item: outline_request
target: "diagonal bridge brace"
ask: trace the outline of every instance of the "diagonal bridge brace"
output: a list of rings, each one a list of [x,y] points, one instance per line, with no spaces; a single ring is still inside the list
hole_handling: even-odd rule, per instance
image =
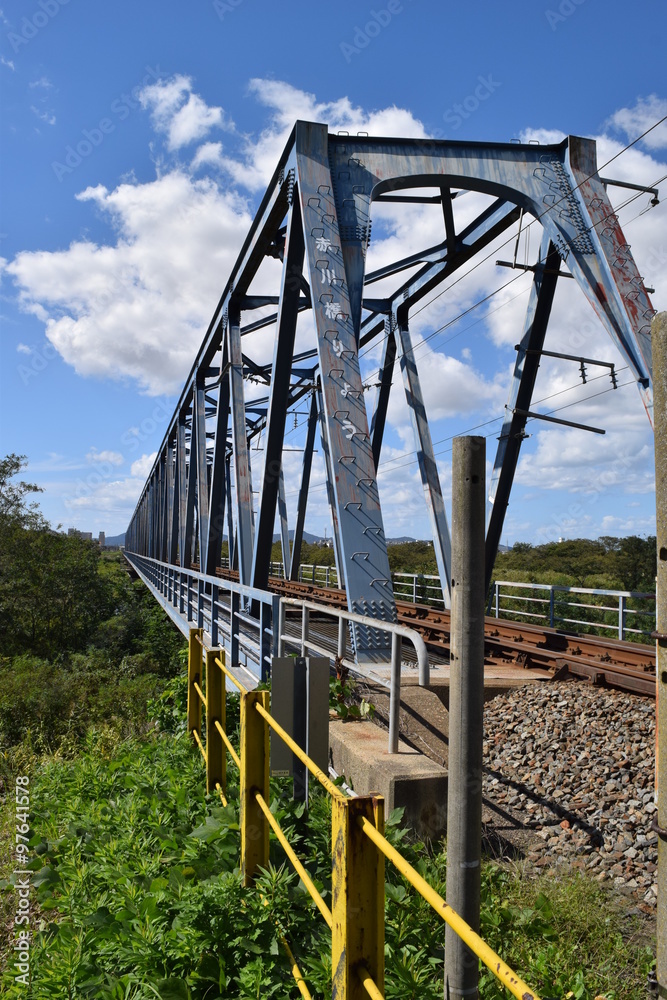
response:
[[[496,499],[487,534],[487,570],[492,565],[518,458],[522,429],[514,425],[530,407],[537,350],[544,340],[558,262],[563,259],[632,371],[650,418],[652,410],[650,321],[653,309],[596,168],[595,142],[574,136],[551,146],[332,136],[325,125],[298,121],[287,144],[206,333],[126,533],[127,551],[159,558],[174,566],[199,568],[211,577],[221,567],[222,532],[227,530],[231,565],[238,565],[241,585],[263,588],[267,585],[278,497],[283,545],[288,548],[283,459],[286,414],[304,397],[308,400],[308,447],[312,453],[319,416],[339,581],[345,586],[349,608],[378,620],[379,629],[354,626],[353,640],[358,660],[385,659],[389,652],[380,622],[396,620],[377,476],[394,362],[400,359],[413,412],[416,444],[446,604],[449,592],[449,537],[441,488],[409,330],[410,311],[418,301],[514,223],[522,210],[541,223],[544,239],[512,390],[515,396],[494,469]],[[370,274],[365,273],[373,201],[438,203],[442,209],[443,242]],[[359,363],[360,348],[387,338],[376,410],[370,430]],[[457,234],[451,200],[468,189],[494,198],[487,210]],[[271,325],[277,329],[273,359],[251,357],[240,341]],[[266,257],[281,263],[283,278],[278,296],[250,287]],[[254,512],[249,441],[264,435],[264,474],[252,477],[261,487]],[[297,321],[311,313],[316,349],[295,355]],[[297,513],[297,539],[303,534],[311,464],[305,457]],[[409,268],[412,275],[382,299],[366,294],[378,280],[388,281]],[[246,404],[244,381],[252,376],[268,385],[268,400]],[[284,555],[285,571],[293,577],[299,566],[297,550]],[[401,195],[412,188],[434,190],[434,195]]]

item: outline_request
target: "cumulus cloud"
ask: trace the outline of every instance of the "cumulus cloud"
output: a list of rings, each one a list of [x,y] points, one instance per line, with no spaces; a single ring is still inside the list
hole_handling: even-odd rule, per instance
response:
[[[369,112],[353,105],[347,97],[327,102],[318,101],[315,95],[301,90],[283,81],[255,78],[249,82],[249,91],[270,113],[269,123],[259,136],[248,136],[244,142],[241,157],[225,157],[222,163],[236,184],[252,191],[258,191],[265,187],[274,172],[277,160],[297,119],[328,123],[330,131],[346,130],[353,134],[360,131],[366,131],[373,135],[403,135],[422,138],[425,134],[423,124],[407,110],[394,106]]]
[[[214,127],[232,128],[232,123],[227,120],[221,107],[208,106],[199,94],[193,93],[191,77],[177,75],[166,81],[161,80],[144,88],[139,95],[140,104],[146,109],[150,110],[154,126],[158,132],[166,133],[169,150],[176,150],[202,138]]]
[[[243,202],[232,192],[224,192],[209,179],[194,180],[176,168],[151,183],[124,183],[110,191],[101,186],[87,189],[78,198],[92,203],[110,222],[118,235],[114,244],[77,241],[62,251],[20,252],[7,268],[18,286],[23,306],[45,323],[47,335],[62,356],[81,375],[120,379],[133,378],[148,393],[176,392],[190,366],[222,286],[236,258],[251,219]]]
[[[156,457],[157,457],[157,451],[149,454],[144,454],[132,463],[130,471],[132,476],[144,479],[147,477],[151,470]]]
[[[634,106],[620,109],[613,114],[608,120],[607,125],[614,130],[624,133],[628,140],[633,140],[650,129],[648,133],[641,141],[648,149],[655,150],[667,148],[667,121],[663,121],[655,127],[655,123],[667,118],[667,99],[660,97],[654,93],[645,98],[640,97]]]
[[[124,458],[121,453],[110,450],[97,451],[94,447],[86,456],[89,462],[94,463],[108,463],[114,466],[118,466],[124,464]]]
[[[221,166],[223,161],[222,158],[222,144],[218,142],[208,142],[199,147],[191,163],[191,169],[195,171],[200,168],[206,166]]]

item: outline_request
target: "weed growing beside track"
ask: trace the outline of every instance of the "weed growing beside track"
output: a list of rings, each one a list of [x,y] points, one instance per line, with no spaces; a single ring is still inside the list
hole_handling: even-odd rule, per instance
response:
[[[297,996],[280,942],[280,933],[289,940],[314,996],[330,996],[327,929],[314,915],[308,895],[285,865],[280,846],[272,841],[270,866],[255,889],[244,889],[238,869],[238,787],[230,774],[228,808],[203,793],[203,774],[199,754],[184,732],[182,678],[152,707],[162,731],[109,746],[92,730],[77,760],[45,759],[31,779],[30,841],[33,927],[40,927],[32,943],[30,988],[16,984],[5,937],[4,995],[15,1000],[65,998],[196,1000],[241,997]],[[483,871],[482,936],[525,974],[543,996],[565,996],[569,989],[577,1000],[591,1000],[600,993],[610,1000],[638,1000],[653,957],[598,883],[581,877],[524,881],[520,871],[488,863]],[[411,891],[391,866],[387,866],[386,963],[387,998],[429,1000],[441,997],[444,926],[421,897]],[[329,798],[315,789],[309,814],[290,800],[288,782],[273,785],[272,808],[326,900],[330,894],[331,856]],[[388,837],[438,892],[445,892],[446,855],[411,842],[395,814],[388,824]],[[481,976],[481,997],[491,1000],[507,995],[486,970]],[[11,857],[4,857],[3,906],[12,900]],[[237,699],[229,698],[230,718]]]

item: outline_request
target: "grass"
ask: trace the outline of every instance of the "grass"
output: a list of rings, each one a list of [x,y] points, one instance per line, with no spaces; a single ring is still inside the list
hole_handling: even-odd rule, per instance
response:
[[[73,760],[61,755],[40,758],[29,748],[16,747],[10,764],[31,777],[32,930],[31,986],[17,984],[8,957],[16,929],[10,924],[17,897],[11,881],[12,803],[8,798],[0,816],[3,847],[0,862],[4,970],[0,978],[3,996],[17,1000],[85,1000],[217,1000],[246,997],[298,997],[279,939],[283,933],[291,943],[314,996],[330,997],[330,936],[301,885],[286,865],[282,851],[272,839],[271,864],[253,891],[243,888],[239,872],[238,788],[230,765],[229,807],[204,794],[201,758],[183,731],[183,677],[151,708],[162,731],[125,740],[121,731],[91,730]],[[482,935],[543,998],[572,996],[578,1000],[639,1000],[654,956],[642,939],[642,926],[627,919],[603,885],[582,875],[529,877],[525,868],[487,863],[483,869]],[[386,864],[386,995],[389,1000],[442,1000],[444,926],[428,905]],[[272,808],[329,905],[331,872],[330,811],[327,796],[314,792],[309,813],[291,801],[288,781],[272,783]],[[395,813],[388,822],[388,837],[443,896],[447,856],[411,841]],[[485,1000],[509,996],[487,970],[482,971],[480,996]],[[230,719],[237,703],[230,698]]]

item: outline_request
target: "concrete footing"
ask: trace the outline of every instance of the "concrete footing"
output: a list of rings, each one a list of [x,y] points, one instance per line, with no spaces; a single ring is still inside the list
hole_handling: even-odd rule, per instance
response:
[[[348,783],[359,794],[377,793],[384,797],[386,815],[394,808],[404,807],[403,822],[414,829],[421,839],[435,840],[443,837],[446,831],[448,771],[399,740],[399,754],[389,754],[387,748],[387,733],[372,723],[363,721],[345,722],[332,720],[329,727],[331,764],[337,773],[344,775]]]

